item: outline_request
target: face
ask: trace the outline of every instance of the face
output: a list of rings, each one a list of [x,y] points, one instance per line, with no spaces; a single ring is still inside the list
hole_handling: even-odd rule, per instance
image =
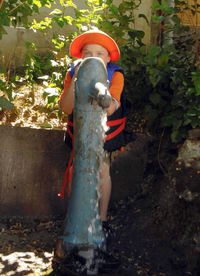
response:
[[[109,52],[102,46],[98,44],[88,44],[84,46],[81,52],[82,54],[82,59],[89,57],[98,57],[102,59],[106,66],[110,59]]]

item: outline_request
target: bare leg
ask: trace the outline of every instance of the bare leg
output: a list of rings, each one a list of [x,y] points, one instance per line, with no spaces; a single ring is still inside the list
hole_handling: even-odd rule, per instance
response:
[[[110,199],[111,191],[111,185],[110,170],[110,166],[108,163],[104,162],[103,161],[102,171],[101,169],[100,176],[100,215],[101,221],[107,221],[107,212]]]

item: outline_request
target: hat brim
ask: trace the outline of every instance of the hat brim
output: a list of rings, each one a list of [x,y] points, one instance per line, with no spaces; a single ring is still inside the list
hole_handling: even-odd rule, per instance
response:
[[[117,61],[120,57],[120,51],[116,43],[110,36],[105,33],[101,31],[88,31],[84,33],[75,38],[72,42],[70,46],[69,52],[72,57],[81,58],[81,51],[84,46],[88,44],[98,44],[104,47],[109,53],[110,57],[110,61]]]

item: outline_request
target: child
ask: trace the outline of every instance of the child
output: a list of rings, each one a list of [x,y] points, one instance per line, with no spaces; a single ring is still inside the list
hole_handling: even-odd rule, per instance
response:
[[[112,99],[110,106],[107,109],[107,117],[109,129],[104,147],[106,152],[111,152],[117,149],[124,145],[123,131],[122,131],[125,125],[125,118],[123,118],[123,108],[122,103],[123,99],[124,77],[121,68],[111,63],[111,61],[117,61],[120,57],[120,51],[115,41],[103,31],[93,30],[84,33],[75,38],[71,43],[69,52],[72,57],[84,59],[90,57],[97,57],[101,58],[107,67],[108,77],[110,84],[109,91],[111,95]],[[111,190],[110,165],[109,158],[107,153],[103,163],[102,169],[100,173],[100,216],[102,223],[104,229],[107,225],[107,212],[110,198]],[[64,89],[59,102],[62,111],[69,115],[69,120],[73,121],[74,92],[74,83],[78,69],[78,65],[76,66],[72,66],[67,73],[64,82]]]

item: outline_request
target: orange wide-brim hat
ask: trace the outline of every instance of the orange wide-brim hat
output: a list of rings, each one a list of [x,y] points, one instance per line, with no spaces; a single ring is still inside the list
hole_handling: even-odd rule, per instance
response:
[[[98,44],[104,47],[109,52],[110,56],[110,61],[117,61],[120,57],[120,51],[116,43],[110,36],[103,32],[98,30],[90,30],[80,35],[73,40],[70,46],[69,52],[72,57],[81,58],[82,54],[81,53],[82,48],[86,45],[89,44]]]

